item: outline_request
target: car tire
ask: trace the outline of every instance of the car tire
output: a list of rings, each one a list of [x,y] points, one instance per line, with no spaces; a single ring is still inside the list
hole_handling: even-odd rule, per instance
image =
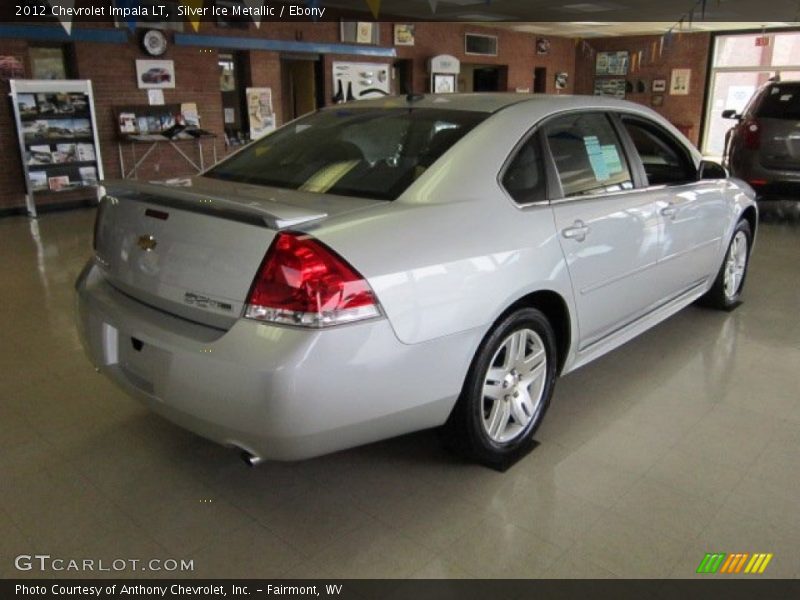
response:
[[[725,254],[725,257],[711,288],[701,299],[701,304],[720,310],[731,311],[741,304],[741,296],[747,273],[752,243],[752,232],[748,221],[742,218],[737,225],[734,231]]]
[[[496,468],[510,463],[532,446],[534,434],[540,424],[549,405],[557,375],[557,346],[553,328],[542,312],[532,308],[521,308],[502,318],[481,343],[473,360],[460,396],[443,430],[445,442],[453,449],[475,461]]]

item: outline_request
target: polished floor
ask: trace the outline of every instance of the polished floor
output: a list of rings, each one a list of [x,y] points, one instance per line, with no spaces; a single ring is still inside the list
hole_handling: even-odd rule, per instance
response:
[[[94,372],[82,354],[73,323],[73,282],[89,254],[93,212],[88,210],[43,216],[36,222],[21,217],[0,219],[0,332],[0,577],[18,576],[12,557],[40,553],[62,558],[125,559],[194,559],[193,577],[394,577],[398,578],[479,577],[692,577],[706,552],[766,552],[775,554],[763,577],[800,577],[800,225],[775,221],[762,226],[743,305],[730,315],[691,307],[621,349],[561,380],[535,451],[504,474],[460,462],[440,449],[434,432],[425,432],[301,463],[246,468],[235,453],[200,439],[148,413]],[[94,576],[90,573],[29,573],[33,576]],[[160,573],[133,571],[130,575],[152,577]]]

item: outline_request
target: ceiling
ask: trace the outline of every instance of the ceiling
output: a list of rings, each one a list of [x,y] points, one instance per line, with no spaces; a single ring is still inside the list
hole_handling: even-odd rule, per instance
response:
[[[701,18],[699,0],[492,0],[438,0],[436,13],[432,13],[429,0],[382,0],[381,15],[387,19],[392,17],[425,20],[490,23],[523,31],[570,37],[597,37],[664,33],[692,9],[697,8],[691,31],[722,31],[744,29],[786,27],[800,27],[800,0],[707,0],[705,18]],[[322,0],[322,5],[346,9],[365,10],[365,0]]]

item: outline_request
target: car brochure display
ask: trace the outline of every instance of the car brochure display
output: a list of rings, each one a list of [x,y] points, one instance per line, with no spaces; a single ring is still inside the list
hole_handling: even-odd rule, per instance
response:
[[[94,186],[103,177],[91,82],[80,80],[11,80],[10,85],[11,95],[26,180],[26,202],[29,215],[36,217],[34,194],[69,191]]]

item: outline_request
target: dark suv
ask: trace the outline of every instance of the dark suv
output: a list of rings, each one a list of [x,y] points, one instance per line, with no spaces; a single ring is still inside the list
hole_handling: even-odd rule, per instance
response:
[[[800,195],[800,81],[770,81],[757,91],[747,105],[741,115],[730,109],[723,112],[722,117],[739,121],[728,133],[726,139],[725,162],[733,175],[746,181],[756,190],[760,197],[792,195],[796,197]]]

